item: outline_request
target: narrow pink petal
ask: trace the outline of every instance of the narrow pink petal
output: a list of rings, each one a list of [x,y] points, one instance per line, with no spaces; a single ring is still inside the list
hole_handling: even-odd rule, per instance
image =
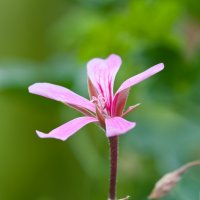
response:
[[[88,124],[93,122],[97,122],[98,120],[96,118],[90,117],[78,117],[80,118],[76,118],[68,122],[53,130],[50,133],[46,134],[39,131],[36,131],[37,135],[41,138],[53,138],[63,140],[63,141],[67,139],[72,135],[75,133],[84,126]]]
[[[35,94],[42,96],[58,101],[62,102],[65,104],[69,104],[72,108],[74,104],[77,110],[77,106],[78,107],[85,109],[87,109],[93,112],[95,112],[95,105],[85,98],[79,95],[64,87],[48,83],[35,83],[29,87],[29,92]]]
[[[105,120],[106,126],[106,133],[107,137],[111,137],[116,136],[123,134],[127,132],[133,128],[134,128],[136,124],[135,122],[131,122],[124,119],[120,117],[112,117],[114,118],[107,119]]]
[[[118,90],[117,91],[114,97],[112,104],[112,116],[121,116],[127,99],[128,97],[129,89],[133,86],[152,76],[157,73],[164,69],[164,65],[163,62],[152,67],[141,73],[130,78],[124,82],[122,84]]]
[[[117,69],[117,72],[120,67],[122,62],[122,61],[120,57],[120,56],[113,54],[112,54],[105,60],[108,65],[110,70],[112,70],[116,71]]]
[[[141,73],[130,78],[123,83],[122,84],[116,93],[118,93],[137,84],[152,76],[157,73],[164,69],[164,65],[165,64],[161,63],[159,64],[158,64],[152,67]]]
[[[114,80],[117,73],[120,67],[121,63],[121,59],[119,56],[112,54],[106,59],[95,58],[88,62],[87,66],[87,70],[88,76],[96,90],[98,94],[102,95],[106,100],[107,107],[110,107],[111,105],[112,100],[113,96],[113,90]]]

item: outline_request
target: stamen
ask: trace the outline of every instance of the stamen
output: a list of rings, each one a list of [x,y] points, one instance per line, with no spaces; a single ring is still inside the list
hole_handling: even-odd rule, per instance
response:
[[[98,98],[97,98],[94,96],[92,96],[91,102],[97,105],[98,103]]]
[[[105,99],[102,95],[98,95],[98,102],[102,109],[104,110],[106,105],[106,100]]]
[[[99,110],[103,115],[104,117],[108,116],[108,114],[106,108],[106,101],[105,97],[104,97],[100,94],[99,93],[98,98],[93,96],[92,97],[91,102],[95,104]]]

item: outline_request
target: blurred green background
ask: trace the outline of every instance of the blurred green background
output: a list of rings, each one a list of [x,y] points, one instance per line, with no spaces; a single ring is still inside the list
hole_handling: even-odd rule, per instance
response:
[[[148,68],[153,65],[161,62],[165,62],[165,70],[148,80],[134,87],[129,97],[128,104],[132,105],[139,102],[143,104],[134,112],[129,115],[127,119],[138,122],[136,128],[120,138],[118,193],[119,198],[129,195],[136,200],[145,200],[157,180],[164,174],[175,169],[185,163],[200,158],[200,152],[199,146],[200,136],[200,7],[199,0],[67,0],[0,0],[0,138],[0,200],[86,200],[91,199],[100,200],[107,199],[109,168],[109,160],[108,143],[104,133],[94,125],[87,126],[65,142],[51,139],[39,139],[35,133],[36,129],[47,132],[80,114],[60,103],[27,93],[27,87],[36,82],[49,82],[66,86],[87,98],[86,64],[91,58],[98,57],[104,58],[113,53],[120,54],[124,62],[117,76],[115,90],[127,78]],[[164,200],[198,200],[200,190],[200,169],[196,167],[185,174],[181,182]]]

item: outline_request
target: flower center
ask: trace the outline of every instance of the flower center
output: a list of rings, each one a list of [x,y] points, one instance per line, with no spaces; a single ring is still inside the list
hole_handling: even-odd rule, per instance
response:
[[[106,101],[104,97],[100,94],[99,93],[98,97],[92,96],[92,102],[97,106],[98,110],[102,113],[104,117],[108,116],[108,113],[106,109]]]

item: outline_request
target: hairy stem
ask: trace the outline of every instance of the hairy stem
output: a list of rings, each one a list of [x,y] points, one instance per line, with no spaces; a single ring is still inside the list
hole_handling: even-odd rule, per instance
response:
[[[117,169],[118,153],[118,136],[113,136],[115,137],[111,137],[109,138],[110,146],[110,183],[109,196],[109,200],[116,200],[116,187],[117,173]]]

